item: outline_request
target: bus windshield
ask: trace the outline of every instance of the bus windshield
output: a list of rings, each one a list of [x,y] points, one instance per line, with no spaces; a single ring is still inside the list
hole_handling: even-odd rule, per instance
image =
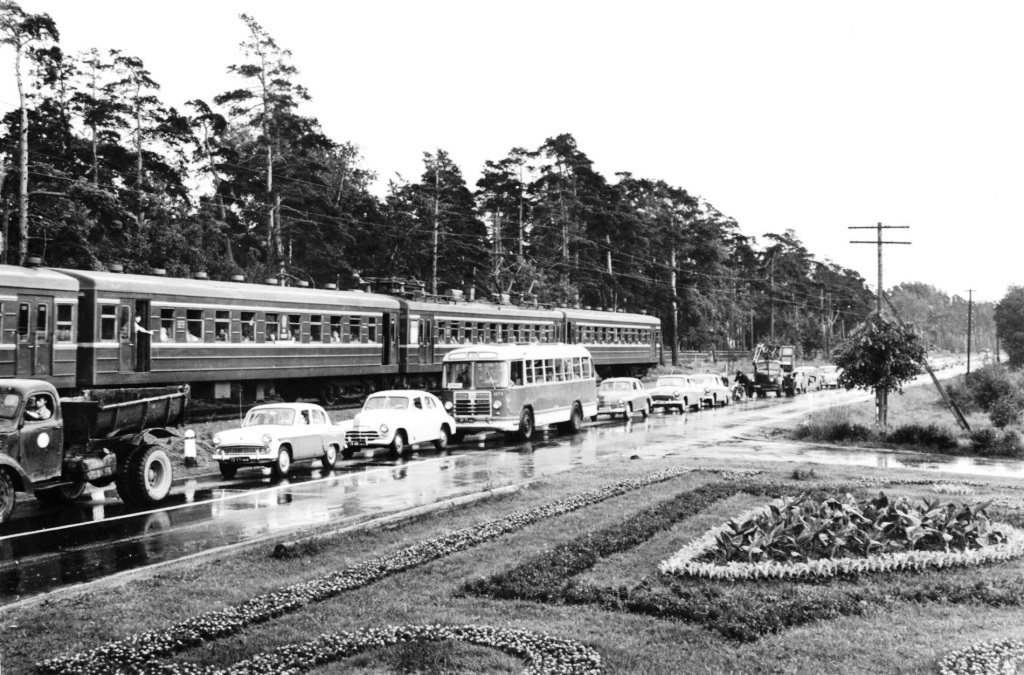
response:
[[[464,389],[483,389],[488,390],[509,388],[509,363],[502,361],[484,361],[470,362],[452,362],[445,364],[446,378],[449,388]]]

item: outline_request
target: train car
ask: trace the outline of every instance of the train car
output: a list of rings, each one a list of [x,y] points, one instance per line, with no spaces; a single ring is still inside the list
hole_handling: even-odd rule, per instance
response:
[[[658,363],[661,340],[661,324],[658,318],[642,314],[586,309],[563,309],[566,341],[586,347],[592,355],[595,367],[602,378],[617,376],[642,376],[649,369]]]
[[[331,404],[340,396],[359,397],[398,376],[398,337],[399,301],[387,296],[360,292],[182,278],[73,270],[56,270],[79,284],[79,313],[78,386],[86,389],[190,383],[196,398],[259,400],[273,387],[282,398],[317,397]]]
[[[28,378],[45,380],[58,388],[73,388],[76,383],[76,366],[78,294],[78,284],[73,278],[40,267],[37,259],[30,257],[25,267],[0,265],[0,378]]]
[[[473,301],[462,301],[452,297],[434,299],[401,299],[400,350],[406,384],[418,389],[437,390],[440,386],[441,365],[445,355],[457,348],[477,344],[508,344],[555,343],[563,341],[564,316],[559,311],[519,305]]]

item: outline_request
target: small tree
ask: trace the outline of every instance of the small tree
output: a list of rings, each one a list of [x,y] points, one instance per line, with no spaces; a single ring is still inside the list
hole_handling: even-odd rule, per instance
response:
[[[839,384],[849,390],[856,388],[875,391],[879,396],[879,424],[883,429],[887,423],[885,405],[888,393],[901,390],[904,384],[923,372],[927,352],[919,336],[911,330],[890,322],[875,312],[853,330],[846,341],[837,350],[834,361],[842,370],[839,379]]]
[[[1001,341],[1001,345],[1008,355],[1009,365],[1013,368],[1019,368],[1024,365],[1024,287],[1018,286],[1011,286],[1005,296],[997,305],[995,311],[995,319],[998,335]]]

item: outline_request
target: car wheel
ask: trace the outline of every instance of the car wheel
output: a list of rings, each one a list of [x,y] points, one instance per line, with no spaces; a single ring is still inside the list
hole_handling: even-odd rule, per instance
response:
[[[441,451],[445,450],[448,446],[450,439],[450,434],[446,425],[442,425],[440,429],[438,438],[433,443],[436,450]]]
[[[406,450],[406,439],[403,431],[397,431],[392,442],[389,447],[390,454],[394,456],[401,456]]]
[[[641,410],[641,415],[644,420],[648,419],[650,412],[650,405],[648,401]]]
[[[338,448],[336,444],[330,444],[327,448],[321,459],[321,464],[323,469],[329,471],[333,469],[336,463],[338,454]]]
[[[272,477],[276,480],[280,480],[286,478],[290,472],[291,462],[290,448],[287,446],[281,446],[278,453],[276,461],[272,464],[271,469]]]
[[[231,479],[235,477],[237,473],[238,469],[237,465],[228,464],[224,463],[219,463],[219,471],[223,478],[227,479]]]
[[[627,404],[626,408],[623,413],[623,418],[627,421],[631,419],[632,415],[632,408],[631,404]]]

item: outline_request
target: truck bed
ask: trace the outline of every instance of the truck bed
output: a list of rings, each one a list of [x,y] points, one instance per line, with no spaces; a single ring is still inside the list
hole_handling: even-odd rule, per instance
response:
[[[187,387],[141,388],[110,391],[85,392],[83,396],[61,399],[66,439],[72,443],[84,443],[91,439],[112,438],[141,431],[147,428],[176,426],[187,422],[189,392]]]

